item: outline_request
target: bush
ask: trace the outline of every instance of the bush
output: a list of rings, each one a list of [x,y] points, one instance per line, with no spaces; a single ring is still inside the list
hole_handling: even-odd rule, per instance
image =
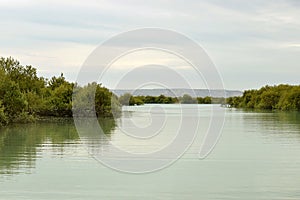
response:
[[[17,123],[28,123],[33,122],[37,119],[35,117],[27,112],[24,111],[22,112],[17,116],[14,118],[12,122]]]
[[[0,101],[0,126],[6,125],[8,122],[8,118],[4,111],[4,107]]]
[[[242,108],[255,108],[269,110],[274,110],[274,109],[287,111],[286,110],[296,111],[294,110],[300,111],[300,86],[286,85],[279,85],[277,86],[265,86],[258,90],[249,90],[244,92],[243,96],[239,97],[231,97],[227,99],[227,103],[233,107]]]
[[[37,76],[37,70],[31,66],[23,66],[17,61],[12,58],[0,58],[0,125],[4,125],[11,122],[31,122],[35,120],[35,116],[72,117],[72,103],[74,83],[67,82],[63,74],[57,77],[52,77],[48,82],[45,78]],[[98,117],[111,116],[120,112],[120,105],[116,96],[107,89],[95,83],[93,83],[88,86],[95,86],[96,96],[94,94],[95,108],[97,113]],[[81,109],[86,109],[83,104],[78,103],[77,106]],[[88,87],[84,87],[83,90],[87,89],[89,93],[90,91]],[[84,91],[82,97],[84,97],[86,93]]]

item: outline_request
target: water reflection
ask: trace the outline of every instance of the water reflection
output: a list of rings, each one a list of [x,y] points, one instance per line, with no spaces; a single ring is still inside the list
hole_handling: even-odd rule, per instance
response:
[[[264,138],[264,143],[271,143],[275,142],[282,145],[294,143],[300,143],[300,112],[283,112],[279,111],[269,112],[261,112],[263,111],[258,112],[241,110],[235,110],[231,114],[240,116],[241,120],[239,123],[243,124],[244,127],[254,135]]]
[[[2,128],[0,130],[0,175],[8,174],[29,173],[35,166],[36,159],[42,156],[43,151],[49,152],[53,155],[59,156],[63,156],[67,148],[76,148],[79,143],[79,137],[73,122],[71,119],[55,120],[54,122],[53,120],[31,124],[20,124]],[[116,125],[114,119],[99,119],[99,122],[105,133],[109,136]]]
[[[54,156],[65,156],[67,152],[71,152],[80,145],[79,138],[74,124],[71,119],[63,120],[40,122],[33,124],[24,124],[14,125],[0,129],[0,176],[6,174],[30,173],[32,168],[34,168],[37,160],[43,156],[43,152],[47,152]],[[232,130],[239,133],[234,137],[245,135],[244,131],[253,132],[253,136],[256,142],[259,138],[257,137],[264,137],[266,142],[284,144],[300,143],[300,112],[255,112],[236,110],[232,110],[231,114],[227,116],[228,120],[232,119]],[[102,150],[108,148],[107,142],[112,140],[118,144],[124,140],[120,140],[121,136],[116,128],[117,124],[121,129],[125,119],[118,119],[117,122],[113,119],[99,119],[99,123],[105,134],[105,139],[101,138],[97,135],[93,141],[91,134],[86,138],[80,138],[82,140],[86,140],[84,143],[88,145],[90,152],[98,151],[100,146]],[[129,112],[124,114],[123,118],[131,117],[132,113]],[[242,129],[237,128],[239,127],[247,126]],[[94,126],[92,125],[86,128],[88,129]]]

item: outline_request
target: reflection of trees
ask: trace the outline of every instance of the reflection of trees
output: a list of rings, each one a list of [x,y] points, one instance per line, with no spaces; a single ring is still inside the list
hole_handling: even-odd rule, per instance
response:
[[[99,118],[98,120],[101,127],[106,136],[110,138],[110,135],[115,128],[116,127],[116,123],[114,119],[115,118]]]
[[[299,124],[300,118],[300,113],[298,112],[279,112],[275,114],[274,127],[281,128],[281,130],[285,131],[290,130],[294,133],[296,133],[298,138],[300,135],[300,122]]]
[[[300,137],[300,112],[280,112],[282,111],[274,112],[267,112],[259,111],[261,112],[248,111],[244,116],[243,118],[249,123],[253,125],[260,125],[257,127],[262,129],[267,133],[277,134],[280,133],[286,133],[286,132],[298,134],[294,136]]]
[[[108,146],[109,146],[111,138],[111,134],[115,127],[116,127],[116,123],[114,119],[112,118],[98,118],[88,117],[85,117],[81,118],[74,118],[82,143],[88,148],[88,152],[92,154],[93,155],[98,155],[102,153],[100,152],[106,151]]]
[[[26,124],[10,126],[0,129],[0,174],[13,174],[28,171],[27,169],[34,168],[36,159],[40,153],[45,150],[50,151],[54,154],[58,154],[63,155],[66,148],[77,148],[79,138],[76,129],[72,120],[61,119],[56,122],[42,122],[34,124]],[[115,123],[113,119],[101,119],[99,122],[105,133],[111,133],[111,130],[115,127]]]

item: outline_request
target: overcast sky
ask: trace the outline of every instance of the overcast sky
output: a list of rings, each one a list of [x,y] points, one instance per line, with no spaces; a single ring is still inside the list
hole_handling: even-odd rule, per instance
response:
[[[17,59],[24,65],[30,64],[37,68],[39,75],[50,77],[63,71],[68,80],[75,81],[80,67],[91,52],[104,41],[121,32],[144,27],[156,27],[170,29],[184,34],[195,41],[203,47],[217,67],[223,79],[226,89],[237,89],[241,90],[260,87],[267,84],[271,85],[281,83],[300,84],[300,0],[234,0],[180,1],[176,0],[168,1],[145,1],[109,0],[105,1],[95,0],[0,0],[0,56],[6,57],[11,56]],[[110,76],[106,76],[105,85],[110,87]],[[115,72],[111,76],[112,81],[114,77]],[[153,66],[153,70],[159,69]],[[152,63],[159,65],[163,63]],[[148,60],[145,64],[149,65]]]

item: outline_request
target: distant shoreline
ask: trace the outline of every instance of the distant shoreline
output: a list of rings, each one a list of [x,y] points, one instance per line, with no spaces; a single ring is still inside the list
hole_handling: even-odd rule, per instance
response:
[[[128,93],[134,96],[158,96],[163,95],[169,97],[177,97],[182,96],[185,94],[187,94],[195,98],[196,97],[203,97],[201,98],[208,96],[215,98],[219,98],[223,97],[223,98],[227,97],[240,96],[244,93],[243,92],[238,90],[232,90],[212,89],[198,89],[178,88],[163,89],[159,89],[155,88],[157,89],[135,89],[137,90],[131,89],[110,89],[112,92],[118,96],[122,96],[126,93]]]

